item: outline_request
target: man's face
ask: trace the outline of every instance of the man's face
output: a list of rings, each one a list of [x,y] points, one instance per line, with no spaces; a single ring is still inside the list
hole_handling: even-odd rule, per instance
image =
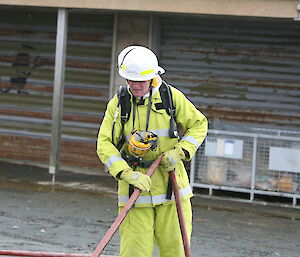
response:
[[[151,80],[141,81],[135,81],[127,80],[128,83],[130,88],[131,93],[137,98],[141,98],[142,97],[149,92],[150,84]]]

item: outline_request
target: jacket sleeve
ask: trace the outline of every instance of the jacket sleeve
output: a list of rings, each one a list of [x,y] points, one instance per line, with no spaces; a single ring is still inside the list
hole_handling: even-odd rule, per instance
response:
[[[208,127],[208,123],[207,119],[185,96],[182,92],[178,90],[171,86],[173,102],[175,109],[175,117],[177,124],[179,124],[185,132],[184,136],[181,139],[178,144],[178,145],[189,153],[185,160],[188,161],[193,157],[197,150],[204,140],[207,134]]]
[[[117,174],[121,171],[129,167],[126,161],[122,158],[120,153],[113,143],[118,141],[122,132],[122,127],[120,119],[120,115],[117,111],[118,99],[116,95],[109,101],[107,107],[106,112],[99,130],[97,144],[97,154],[102,163],[105,165],[109,172],[113,177],[117,179]],[[114,139],[112,139],[112,132],[115,115],[116,115],[116,121],[114,131]]]

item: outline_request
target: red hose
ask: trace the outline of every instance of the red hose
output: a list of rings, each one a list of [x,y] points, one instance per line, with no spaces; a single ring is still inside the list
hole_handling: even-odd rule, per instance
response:
[[[190,248],[189,241],[185,224],[183,211],[182,208],[180,197],[179,190],[176,179],[175,170],[168,172],[172,182],[172,186],[175,198],[178,216],[181,232],[182,238],[185,254],[186,257],[192,257],[191,249]]]
[[[90,254],[81,254],[65,253],[53,252],[27,251],[6,250],[0,250],[0,255],[13,256],[19,256],[38,257],[90,257]],[[119,256],[104,255],[100,255],[100,257],[117,257]]]

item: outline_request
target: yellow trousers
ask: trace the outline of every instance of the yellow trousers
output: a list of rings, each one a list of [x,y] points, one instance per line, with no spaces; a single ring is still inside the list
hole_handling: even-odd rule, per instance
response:
[[[120,227],[120,257],[153,257],[154,243],[156,243],[159,249],[159,257],[185,257],[176,206],[175,204],[164,205],[160,205],[152,207],[135,207],[130,210]],[[182,200],[182,207],[189,239],[190,240],[192,228],[192,212],[190,200]],[[121,212],[123,208],[119,207],[119,212]]]

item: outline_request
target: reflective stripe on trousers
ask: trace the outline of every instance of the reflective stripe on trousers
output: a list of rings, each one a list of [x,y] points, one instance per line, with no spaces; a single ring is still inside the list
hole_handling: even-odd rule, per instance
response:
[[[151,204],[155,205],[163,203],[170,201],[169,199],[166,199],[166,194],[162,194],[164,195],[155,195],[153,196],[149,195],[143,196],[139,196],[135,203],[136,204]],[[189,186],[180,190],[180,197],[186,196],[187,195],[192,194],[192,190],[191,190],[190,186]],[[119,204],[126,204],[129,198],[128,195],[120,195],[119,194],[118,199]],[[172,194],[172,196],[171,200],[173,200],[175,199],[174,194]]]

